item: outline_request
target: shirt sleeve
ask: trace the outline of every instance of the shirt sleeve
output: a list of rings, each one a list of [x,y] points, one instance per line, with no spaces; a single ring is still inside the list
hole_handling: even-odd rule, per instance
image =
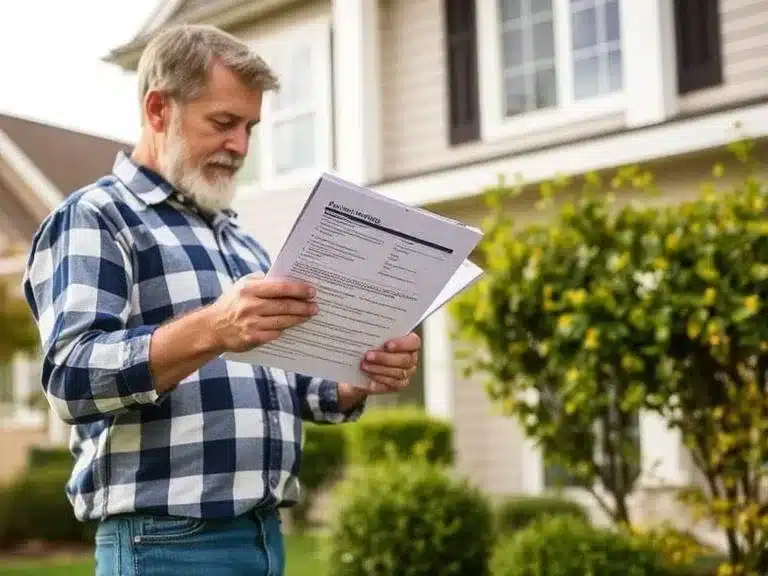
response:
[[[302,418],[319,423],[335,423],[352,422],[358,420],[364,411],[366,402],[365,400],[349,411],[342,411],[339,406],[338,383],[320,378],[314,378],[303,375],[296,375],[297,392],[300,399]]]
[[[149,403],[158,403],[163,398],[156,392],[149,366],[150,339],[157,326],[128,326],[131,308],[132,262],[128,248],[112,223],[94,206],[80,199],[66,204],[47,218],[33,240],[23,284],[25,296],[37,323],[43,351],[42,387],[53,410],[66,424],[87,423]]]

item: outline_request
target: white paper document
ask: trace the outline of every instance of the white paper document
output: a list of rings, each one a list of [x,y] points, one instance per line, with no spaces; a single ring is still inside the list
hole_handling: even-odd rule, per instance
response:
[[[389,339],[407,334],[433,312],[480,277],[483,271],[466,258],[482,238],[482,231],[456,221],[403,204],[329,174],[323,174],[314,188],[268,273],[267,277],[287,277],[308,282],[316,288],[319,313],[309,321],[284,331],[278,339],[248,352],[227,354],[226,359],[282,369],[287,371],[365,386],[369,379],[358,367],[366,351],[380,347]]]

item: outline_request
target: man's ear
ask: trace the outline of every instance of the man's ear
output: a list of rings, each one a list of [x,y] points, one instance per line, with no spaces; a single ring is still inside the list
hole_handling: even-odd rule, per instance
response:
[[[156,90],[150,90],[146,95],[144,101],[144,110],[147,124],[152,128],[154,132],[161,133],[165,132],[168,126],[170,115],[168,96]]]

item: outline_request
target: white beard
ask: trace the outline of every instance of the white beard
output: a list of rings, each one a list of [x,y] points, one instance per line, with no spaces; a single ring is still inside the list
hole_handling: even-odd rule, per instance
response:
[[[225,176],[219,177],[212,181],[203,174],[202,165],[192,168],[187,166],[190,159],[189,151],[181,130],[180,115],[178,111],[174,111],[172,123],[168,135],[166,152],[160,159],[160,166],[163,174],[169,182],[204,211],[215,212],[230,208],[236,192],[236,185],[235,178]],[[235,155],[222,151],[206,159],[205,163],[218,163],[239,169],[242,164],[242,159]]]

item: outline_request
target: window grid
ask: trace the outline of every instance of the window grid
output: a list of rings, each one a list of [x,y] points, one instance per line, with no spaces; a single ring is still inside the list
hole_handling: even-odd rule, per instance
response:
[[[534,0],[519,0],[519,13],[516,17],[504,18],[504,0],[500,0],[499,6],[501,27],[503,80],[502,107],[507,117],[533,110],[557,105],[556,82],[557,68],[556,64],[554,12],[550,1],[548,8],[534,12]],[[549,24],[551,32],[551,40],[545,49],[551,56],[544,58],[537,58],[535,29],[542,24]],[[510,33],[519,32],[521,41],[521,53],[520,64],[508,64],[511,55],[504,48]],[[551,95],[544,94],[546,87],[539,84],[540,78],[551,75]],[[522,90],[514,91],[514,81],[522,79]],[[516,97],[519,104],[510,106]]]
[[[608,37],[608,15],[609,6],[614,8],[618,19],[618,13],[619,9],[618,0],[570,0],[570,12],[571,24],[573,32],[571,36],[571,49],[574,80],[574,98],[577,100],[609,93],[620,88],[622,83],[621,48],[620,33],[618,38],[612,41]],[[591,46],[577,47],[575,30],[578,16],[590,10],[594,13],[595,41]],[[597,60],[597,74],[590,86],[589,80],[584,77],[585,69],[579,75],[579,65],[587,63],[591,60]],[[615,65],[617,74],[612,74],[612,69]]]

